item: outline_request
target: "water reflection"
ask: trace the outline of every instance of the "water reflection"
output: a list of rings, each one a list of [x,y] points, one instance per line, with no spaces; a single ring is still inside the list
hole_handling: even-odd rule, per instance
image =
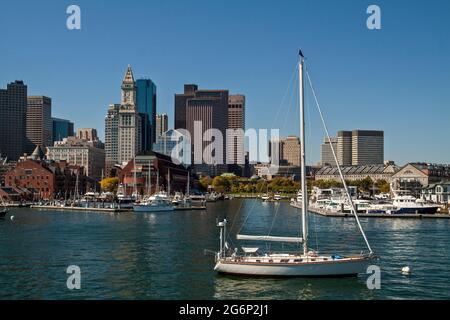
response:
[[[290,300],[341,299],[370,299],[374,297],[373,291],[368,290],[363,278],[312,279],[292,278],[281,279],[240,277],[217,275],[215,282],[215,286],[214,299],[286,299]]]

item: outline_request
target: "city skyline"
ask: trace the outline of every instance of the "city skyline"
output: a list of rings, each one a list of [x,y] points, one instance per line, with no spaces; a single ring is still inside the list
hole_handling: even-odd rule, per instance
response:
[[[420,3],[378,1],[383,13],[383,28],[378,31],[368,30],[365,26],[367,4],[320,2],[322,4],[283,2],[270,12],[268,2],[234,4],[239,10],[229,11],[229,4],[212,4],[206,9],[202,8],[202,0],[190,5],[183,3],[167,5],[159,3],[148,4],[132,2],[126,19],[134,19],[134,26],[108,24],[108,20],[122,17],[118,4],[102,2],[93,3],[79,1],[83,16],[83,25],[80,31],[69,31],[64,26],[66,3],[29,4],[30,12],[39,13],[34,19],[17,4],[7,3],[1,14],[0,25],[7,30],[15,18],[23,23],[5,36],[1,64],[0,87],[16,80],[23,80],[28,87],[28,95],[45,95],[52,98],[53,116],[72,120],[77,127],[92,127],[98,129],[101,139],[105,140],[103,126],[105,108],[113,101],[119,101],[117,88],[125,66],[130,64],[137,70],[136,79],[151,78],[158,87],[158,113],[169,114],[169,128],[173,128],[173,96],[187,83],[197,83],[203,88],[223,88],[246,96],[247,128],[281,128],[281,136],[298,135],[298,122],[285,119],[298,119],[295,106],[283,114],[278,108],[296,61],[295,52],[300,45],[310,58],[309,67],[331,131],[336,132],[344,128],[361,128],[385,131],[385,159],[403,163],[414,161],[448,163],[450,158],[445,127],[450,112],[447,107],[450,96],[445,89],[448,85],[450,47],[446,37],[448,30],[444,12],[450,7],[447,2],[437,1],[434,6]],[[224,11],[210,30],[203,29],[198,21],[192,21],[191,30],[205,36],[216,33],[225,37],[225,44],[215,40],[212,47],[194,51],[196,44],[180,38],[183,23],[191,20],[185,16],[185,10],[207,22],[213,19],[206,14],[213,6]],[[311,109],[311,127],[308,133],[308,163],[318,163],[323,136],[315,111]],[[137,50],[130,52],[120,47],[119,41],[130,29],[140,29],[136,36],[131,35],[129,41],[138,43]],[[24,35],[38,48],[31,53],[23,50],[19,40]],[[152,27],[158,30],[147,44],[137,39]],[[171,39],[176,39],[186,50],[177,53]],[[229,13],[234,21],[242,21],[240,26],[228,25]],[[163,19],[169,15],[176,17],[171,27]],[[228,41],[234,41],[240,49],[228,48]],[[36,54],[42,46],[50,46],[45,52]],[[247,27],[241,35],[235,33],[243,26]],[[109,6],[108,14],[104,13],[102,5]],[[410,21],[415,21],[417,28],[411,28]]]

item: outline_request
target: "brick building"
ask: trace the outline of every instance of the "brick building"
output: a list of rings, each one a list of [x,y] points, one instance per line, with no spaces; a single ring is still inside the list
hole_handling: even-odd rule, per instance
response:
[[[178,191],[179,192],[185,192],[187,188],[188,172],[184,166],[173,163],[171,157],[151,151],[137,155],[135,160],[129,161],[127,165],[123,168],[119,174],[119,179],[124,188],[125,193],[128,195],[133,195],[133,190],[136,184],[137,193],[143,195],[148,193],[152,194],[158,190],[161,191],[168,191],[169,174],[170,176],[170,187],[171,193]],[[151,173],[151,179],[149,179],[149,173]],[[157,183],[159,183],[159,187],[157,187]]]
[[[97,189],[96,182],[85,176],[83,167],[70,165],[65,161],[57,162],[47,161],[43,160],[43,153],[38,146],[31,156],[18,162],[14,168],[5,174],[5,187],[26,189],[32,193],[34,199],[40,199],[47,200],[68,198],[77,194],[82,195],[88,191]]]

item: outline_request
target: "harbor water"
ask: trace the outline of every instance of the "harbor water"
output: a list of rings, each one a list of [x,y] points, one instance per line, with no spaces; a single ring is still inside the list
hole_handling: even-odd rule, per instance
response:
[[[367,274],[356,278],[330,279],[274,279],[221,276],[213,272],[214,256],[208,252],[217,250],[219,245],[219,231],[216,225],[217,221],[227,217],[230,234],[229,242],[233,244],[237,231],[247,234],[300,235],[300,212],[286,203],[263,203],[259,200],[236,200],[208,203],[208,211],[179,211],[153,214],[70,212],[24,209],[12,209],[5,220],[0,220],[0,299],[450,299],[450,219],[360,219],[375,253],[381,258],[375,262],[381,269],[381,289],[369,290],[366,284]],[[312,213],[309,217],[309,230],[310,248],[325,253],[358,253],[366,247],[353,219],[324,217]],[[68,290],[66,283],[68,276],[66,270],[73,264],[81,269],[81,290]],[[413,273],[407,276],[400,274],[403,266],[409,266]],[[266,249],[266,244],[258,243],[261,249]]]

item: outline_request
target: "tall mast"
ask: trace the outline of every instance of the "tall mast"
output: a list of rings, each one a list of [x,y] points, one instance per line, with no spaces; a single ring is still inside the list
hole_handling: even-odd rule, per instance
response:
[[[134,156],[133,162],[134,160],[133,167],[134,171],[133,176],[134,183],[133,184],[133,196],[137,197],[137,185],[136,178],[137,180],[136,169],[136,160]]]
[[[148,190],[147,192],[149,197],[151,194],[151,161],[149,161],[149,165],[148,178],[148,183],[147,188],[148,186]]]
[[[298,67],[299,77],[299,94],[300,116],[300,122],[301,164],[301,178],[302,200],[302,223],[303,245],[303,254],[307,256],[308,250],[307,240],[308,236],[308,221],[307,217],[308,203],[308,197],[306,179],[306,172],[305,139],[305,128],[304,105],[304,78],[303,80],[304,57],[300,49],[299,54],[300,58]]]
[[[159,167],[157,170],[157,178],[156,185],[157,183],[156,188],[156,192],[159,192]]]
[[[187,195],[189,198],[190,192],[190,174],[188,170],[187,181]]]
[[[168,195],[170,198],[170,191],[171,193],[170,186],[170,168],[168,168],[168,177],[167,181],[168,185]]]

